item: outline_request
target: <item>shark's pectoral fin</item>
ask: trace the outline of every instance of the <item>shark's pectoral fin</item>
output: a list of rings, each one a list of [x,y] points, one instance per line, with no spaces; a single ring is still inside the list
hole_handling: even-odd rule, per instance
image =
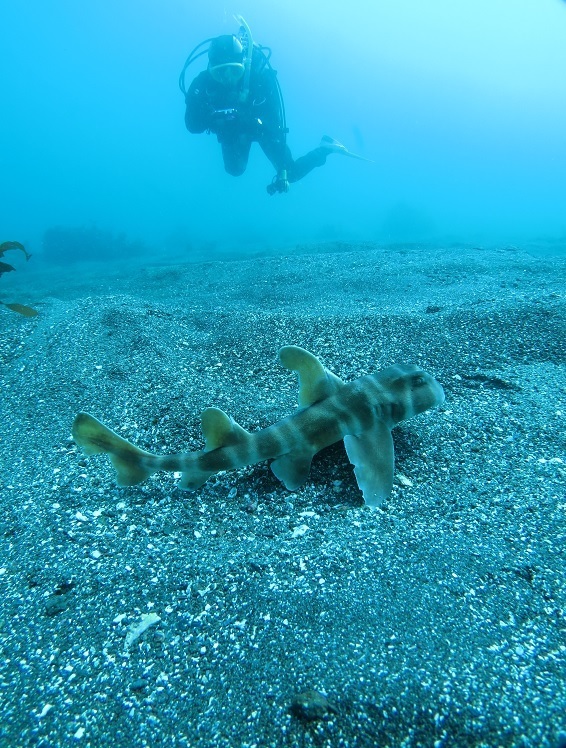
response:
[[[354,466],[354,472],[358,485],[362,492],[366,504],[372,507],[379,507],[390,495],[393,483],[394,465],[394,451],[393,442],[390,430],[381,420],[374,427],[358,436],[348,435],[344,437],[344,443],[349,460]]]
[[[285,368],[297,372],[299,379],[299,391],[298,402],[301,407],[306,407],[330,396],[343,386],[344,382],[338,377],[324,367],[317,357],[313,354],[297,346],[290,345],[282,347],[279,351],[279,360]]]
[[[270,466],[273,473],[285,486],[289,490],[293,491],[300,487],[307,480],[310,470],[313,454],[309,452],[292,452],[281,456],[274,460]]]

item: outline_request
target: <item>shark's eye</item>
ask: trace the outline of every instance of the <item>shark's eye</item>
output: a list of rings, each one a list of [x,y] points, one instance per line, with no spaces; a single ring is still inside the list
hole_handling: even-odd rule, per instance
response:
[[[424,376],[420,375],[415,375],[417,376],[413,377],[412,383],[413,387],[421,387],[427,384]]]

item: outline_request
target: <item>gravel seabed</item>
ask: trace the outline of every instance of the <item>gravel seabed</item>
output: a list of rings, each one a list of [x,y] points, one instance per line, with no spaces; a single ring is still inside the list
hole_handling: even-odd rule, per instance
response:
[[[565,254],[542,258],[518,249],[352,247],[347,250],[195,264],[96,270],[87,277],[78,265],[12,299],[35,306],[41,314],[32,321],[6,311],[0,316],[2,372],[0,610],[0,746],[189,746],[193,747],[342,746],[512,746],[557,748],[566,742],[566,647]],[[263,428],[296,408],[296,378],[277,364],[278,347],[293,343],[311,350],[337,375],[348,380],[396,362],[417,363],[436,377],[447,391],[444,405],[395,428],[397,485],[382,511],[365,508],[341,444],[317,456],[307,485],[289,494],[264,464],[216,476],[195,494],[180,491],[172,474],[160,473],[138,487],[118,488],[106,457],[85,458],[70,439],[70,426],[77,411],[88,411],[143,448],[162,453],[202,448],[198,414],[209,404],[223,408],[248,430]],[[289,711],[294,697],[312,689],[328,697],[318,719],[308,720]],[[160,618],[128,646],[125,637],[150,612]],[[22,290],[26,281],[24,268],[16,274]]]

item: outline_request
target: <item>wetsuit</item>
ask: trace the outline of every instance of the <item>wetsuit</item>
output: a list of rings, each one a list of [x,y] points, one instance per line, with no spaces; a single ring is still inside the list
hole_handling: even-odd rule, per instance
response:
[[[313,169],[325,163],[329,151],[319,147],[295,161],[286,145],[284,127],[275,71],[268,66],[262,53],[254,49],[248,97],[242,102],[243,81],[239,81],[234,87],[228,87],[214,80],[207,70],[200,73],[192,82],[186,95],[185,124],[190,133],[210,132],[216,134],[221,145],[225,169],[230,175],[239,176],[245,171],[252,142],[258,142],[267,157],[276,169],[278,179],[285,170],[287,182],[296,182]]]

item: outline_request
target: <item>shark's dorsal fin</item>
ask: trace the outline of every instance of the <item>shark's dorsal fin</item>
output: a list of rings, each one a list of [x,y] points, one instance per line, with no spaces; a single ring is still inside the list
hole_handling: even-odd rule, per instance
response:
[[[372,428],[359,435],[345,435],[344,443],[349,461],[354,465],[354,472],[358,485],[362,492],[366,504],[373,508],[380,507],[389,496],[393,485],[394,463],[394,448],[390,429],[383,421],[378,420]]]
[[[250,434],[225,413],[221,409],[210,407],[203,411],[201,418],[202,429],[205,440],[205,451],[210,451],[222,447],[233,445],[240,442],[250,436]]]
[[[307,407],[335,393],[344,383],[341,379],[325,368],[315,355],[297,346],[290,345],[282,347],[279,351],[279,360],[285,368],[297,372],[299,380],[299,391],[298,402],[300,407]]]

